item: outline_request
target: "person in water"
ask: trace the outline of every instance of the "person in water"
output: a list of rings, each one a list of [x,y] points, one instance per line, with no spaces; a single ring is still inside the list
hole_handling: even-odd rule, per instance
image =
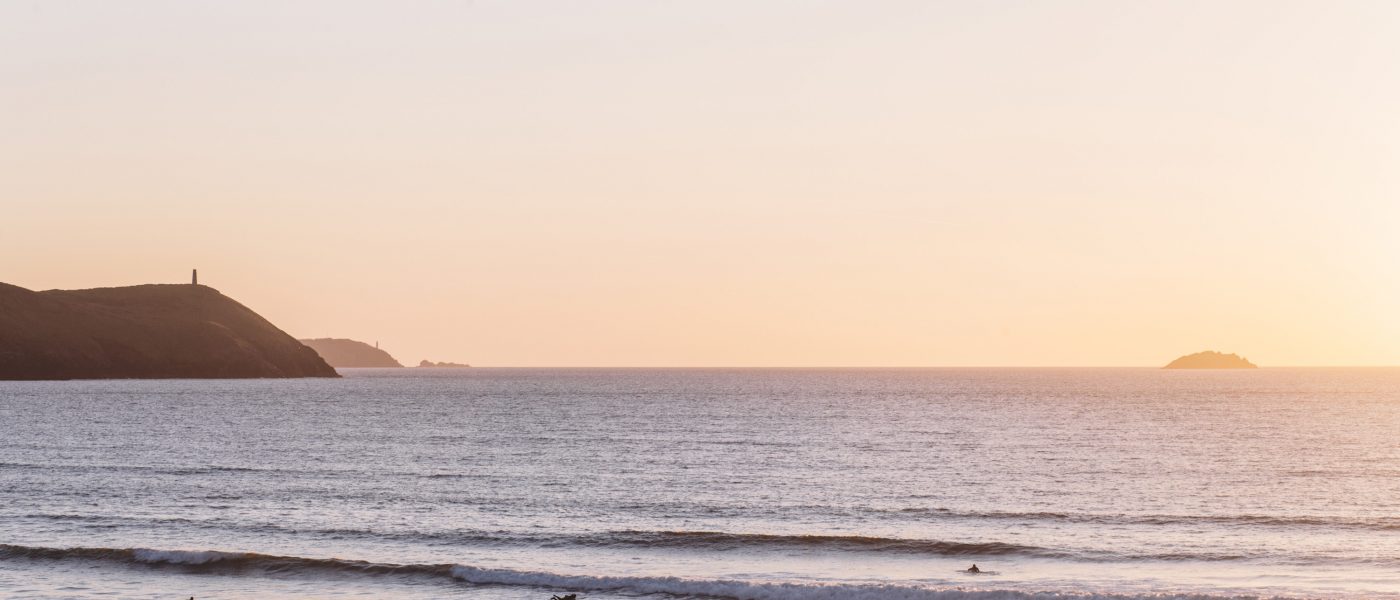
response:
[[[966,570],[966,572],[971,573],[980,573],[981,571],[977,566],[976,564],[973,564],[970,568]]]

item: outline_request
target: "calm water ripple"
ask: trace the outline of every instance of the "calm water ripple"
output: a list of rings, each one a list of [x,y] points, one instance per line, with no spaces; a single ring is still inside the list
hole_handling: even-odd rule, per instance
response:
[[[1400,369],[1266,369],[1244,372],[1188,372],[1135,369],[674,370],[406,369],[346,371],[342,380],[0,382],[0,596],[31,598],[168,598],[385,597],[540,598],[570,590],[592,598],[1011,598],[1176,596],[1400,597]],[[973,562],[993,574],[958,573]]]

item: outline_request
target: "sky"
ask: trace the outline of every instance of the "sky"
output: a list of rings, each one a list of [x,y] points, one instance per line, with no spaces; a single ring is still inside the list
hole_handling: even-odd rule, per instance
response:
[[[1260,365],[1400,365],[1400,2],[927,1],[284,2],[0,0],[0,281],[38,290],[188,282],[190,271],[297,337],[346,337],[379,344],[405,364],[425,359],[488,366],[1158,366],[1179,355],[1209,349],[1241,353]]]

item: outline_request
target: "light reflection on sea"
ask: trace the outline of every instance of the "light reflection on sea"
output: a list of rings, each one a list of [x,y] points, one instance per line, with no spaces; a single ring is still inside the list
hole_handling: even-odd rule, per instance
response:
[[[346,371],[342,380],[0,382],[0,595],[43,598],[136,597],[389,597],[540,598],[570,590],[595,598],[648,596],[923,598],[979,590],[1019,592],[1400,597],[1400,369],[1262,369],[1255,371],[1189,372],[1136,369],[675,370],[404,369]],[[973,576],[957,572],[973,562],[997,574]]]

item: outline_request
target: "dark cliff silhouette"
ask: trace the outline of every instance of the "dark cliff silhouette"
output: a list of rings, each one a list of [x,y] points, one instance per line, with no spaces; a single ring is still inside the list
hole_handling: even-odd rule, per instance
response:
[[[314,352],[248,308],[209,287],[197,285],[145,285],[98,289],[33,291],[0,282],[0,379],[212,378],[338,377],[337,373]]]
[[[1246,359],[1236,354],[1226,354],[1214,351],[1205,351],[1180,357],[1162,368],[1169,369],[1253,369],[1258,367]]]
[[[302,339],[300,342],[313,349],[330,365],[337,368],[395,368],[403,366],[384,350],[356,340],[331,338],[320,338],[318,339]]]

